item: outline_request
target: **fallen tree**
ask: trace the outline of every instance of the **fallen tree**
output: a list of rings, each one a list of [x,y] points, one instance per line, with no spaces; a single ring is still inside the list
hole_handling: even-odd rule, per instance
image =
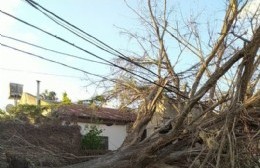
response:
[[[253,6],[255,11],[250,10],[250,1],[229,0],[225,7],[225,14],[220,23],[202,22],[198,15],[185,16],[171,8],[175,4],[166,1],[147,0],[139,3],[145,3],[141,10],[137,10],[126,4],[140,19],[146,31],[134,33],[124,30],[126,34],[136,41],[141,48],[129,53],[129,58],[115,60],[117,64],[112,65],[121,70],[118,76],[112,76],[110,81],[117,82],[112,90],[107,93],[108,98],[116,97],[121,103],[121,107],[137,108],[137,118],[123,144],[120,149],[96,160],[69,166],[77,168],[82,167],[168,167],[232,167],[256,167],[259,163],[259,101],[260,97],[259,86],[260,75],[259,70],[260,58],[259,54],[260,38],[260,27],[259,22],[260,18],[259,7]],[[167,113],[172,113],[165,118],[162,116],[159,124],[155,127],[153,133],[145,136],[148,126],[158,113]],[[44,9],[31,0],[25,0],[34,7]],[[75,27],[62,20],[68,26]],[[170,106],[169,111],[166,105]],[[56,15],[52,15],[59,19]]]
[[[250,1],[242,2],[235,0],[230,0],[227,6],[221,29],[218,33],[209,31],[208,42],[203,38],[199,30],[200,24],[194,18],[182,24],[185,28],[181,29],[177,21],[171,25],[169,19],[171,13],[167,5],[167,1],[159,2],[147,0],[147,5],[144,9],[145,13],[141,13],[129,6],[140,18],[149,33],[146,37],[130,32],[125,32],[136,40],[143,50],[139,57],[136,51],[131,59],[139,64],[133,66],[129,61],[116,60],[129,70],[138,73],[146,78],[151,78],[154,82],[150,83],[141,79],[136,79],[128,73],[123,72],[116,78],[118,83],[113,90],[109,92],[109,96],[119,98],[122,107],[130,106],[137,107],[138,116],[123,145],[119,150],[92,161],[69,166],[75,168],[91,167],[95,168],[110,167],[121,168],[140,167],[190,167],[217,167],[253,167],[259,165],[259,154],[260,134],[259,130],[260,116],[260,93],[258,87],[260,78],[259,69],[260,60],[259,51],[260,42],[259,9],[252,14],[246,13]],[[143,137],[145,130],[159,108],[164,105],[165,100],[169,100],[173,109],[174,117],[171,117],[148,137]],[[184,71],[178,71],[176,67],[180,59],[189,55],[198,58],[199,62]],[[179,50],[175,53],[169,50],[172,44],[179,45]],[[197,115],[193,110],[197,107],[201,107]],[[167,132],[160,131],[169,125]],[[190,89],[180,89],[188,85]]]

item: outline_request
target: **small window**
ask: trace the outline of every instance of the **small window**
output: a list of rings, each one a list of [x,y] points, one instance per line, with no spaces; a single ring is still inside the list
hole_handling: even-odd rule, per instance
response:
[[[106,136],[100,136],[101,138],[101,149],[106,150],[108,150],[108,137]]]

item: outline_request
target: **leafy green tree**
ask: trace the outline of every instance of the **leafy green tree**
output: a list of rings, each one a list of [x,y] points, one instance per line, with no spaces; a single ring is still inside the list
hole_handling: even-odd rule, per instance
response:
[[[62,104],[71,104],[72,103],[70,98],[68,96],[66,92],[64,92],[63,95],[62,100]]]
[[[42,99],[47,100],[56,101],[59,99],[55,96],[57,95],[56,92],[52,91],[45,90],[44,93],[41,94]]]

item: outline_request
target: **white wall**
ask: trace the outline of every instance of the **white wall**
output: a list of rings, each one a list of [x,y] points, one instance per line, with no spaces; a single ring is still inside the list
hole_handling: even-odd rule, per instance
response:
[[[102,130],[101,136],[107,136],[108,138],[108,149],[111,150],[115,150],[119,148],[122,144],[127,134],[126,131],[126,125],[115,125],[109,126],[102,124],[96,124],[84,123],[78,122],[77,124],[79,125],[81,129],[80,131],[82,135],[85,135],[89,130],[90,126],[95,125],[100,129]]]

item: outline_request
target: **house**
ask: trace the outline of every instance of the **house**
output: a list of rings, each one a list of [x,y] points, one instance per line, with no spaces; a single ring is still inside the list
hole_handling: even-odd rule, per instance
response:
[[[23,92],[20,101],[19,99],[19,104],[24,104],[33,105],[37,105],[37,97],[29,93],[25,92]],[[54,102],[46,100],[42,100],[41,99],[40,104],[44,106],[49,105],[53,103]]]
[[[177,109],[178,103],[175,99],[169,99],[165,98],[162,102],[162,103],[161,107],[158,107],[153,115],[153,116],[150,121],[147,125],[145,131],[145,137],[150,137],[148,136],[154,135],[152,134],[158,130],[156,129],[160,129],[159,133],[164,134],[168,132],[174,126],[173,121],[170,125],[168,122],[169,120],[179,118],[177,117],[181,114],[180,113]],[[206,104],[200,102],[200,104],[196,104],[191,110],[187,117],[187,122],[189,123],[191,122],[202,114],[205,109],[208,108]],[[180,105],[183,106],[185,102],[181,102]],[[210,113],[210,115],[215,115],[214,113]]]
[[[108,150],[115,150],[119,148],[122,144],[127,134],[128,129],[130,124],[133,123],[136,117],[135,114],[131,113],[128,111],[121,111],[117,109],[98,107],[92,108],[89,106],[82,104],[72,104],[68,105],[63,105],[58,108],[56,112],[57,116],[62,120],[62,124],[67,125],[73,125],[77,124],[80,128],[80,133],[83,135],[87,134],[91,127],[92,126],[96,126],[97,128],[102,130],[101,136],[106,139],[106,145]]]

